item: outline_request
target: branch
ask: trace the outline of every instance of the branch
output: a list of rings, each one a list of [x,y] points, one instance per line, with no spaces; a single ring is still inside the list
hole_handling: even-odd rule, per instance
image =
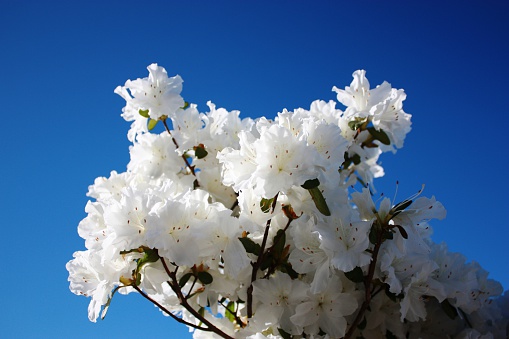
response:
[[[177,149],[179,146],[177,142],[171,133],[171,132],[167,124],[166,119],[163,119],[162,121],[165,128],[168,133],[171,137],[173,142]],[[192,167],[185,155],[184,154],[180,157],[182,157],[185,163],[187,168],[190,170],[194,177],[195,176],[196,178],[196,174],[193,165]],[[199,188],[199,184],[197,180],[194,182],[196,182],[195,186]]]
[[[163,257],[160,257],[160,259],[168,276],[170,277],[171,281],[168,281],[169,286],[170,286],[179,299],[180,305],[182,306],[201,322],[207,326],[207,329],[200,328],[200,330],[211,332],[213,332],[220,336],[224,338],[230,339],[234,339],[234,338],[225,333],[209,321],[197,311],[188,303],[187,298],[183,294],[177,280],[176,273],[178,268],[173,272],[170,271]]]
[[[281,240],[282,236],[286,231],[288,228],[290,224],[294,219],[289,219],[284,229],[283,228],[283,233],[277,234],[275,238],[274,242],[271,247],[267,250],[267,253],[271,253]],[[268,278],[270,275],[274,273],[276,268],[279,265],[271,265],[267,271],[267,272],[264,277],[264,278]]]
[[[236,313],[237,311],[235,313],[231,311],[228,307],[223,304],[223,302],[219,302],[220,305],[224,307],[226,311],[232,315],[235,319],[237,324],[243,328],[247,325],[240,319]]]
[[[359,310],[356,317],[345,336],[344,339],[350,339],[355,331],[357,327],[363,318],[364,314],[368,307],[372,298],[371,285],[373,278],[379,250],[383,241],[383,230],[382,228],[377,236],[377,240],[375,246],[373,250],[372,259],[368,270],[368,274],[365,279],[364,283],[365,287],[365,299]],[[373,227],[377,227],[374,224]]]
[[[247,314],[248,318],[251,318],[253,314],[252,307],[252,299],[253,287],[252,283],[256,280],[257,272],[259,268],[264,257],[264,252],[272,219],[269,219],[266,224],[264,235],[260,251],[260,255],[258,257],[256,263],[252,264],[252,268],[251,283],[247,290]],[[271,213],[273,213],[277,202],[279,192],[274,196],[271,208]]]
[[[164,312],[168,314],[171,317],[178,322],[194,328],[197,329],[205,331],[210,331],[210,329],[208,328],[204,328],[189,322],[185,321],[184,319],[180,318],[175,315],[170,311],[153,299],[140,289],[137,285],[134,284],[129,286],[133,287],[140,295],[141,295],[145,298],[151,302]]]

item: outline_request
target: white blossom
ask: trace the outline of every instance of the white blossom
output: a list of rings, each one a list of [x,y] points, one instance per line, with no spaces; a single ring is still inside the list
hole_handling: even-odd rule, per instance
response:
[[[373,200],[375,179],[385,175],[380,160],[384,152],[400,149],[411,126],[411,115],[403,111],[405,92],[385,82],[372,89],[363,69],[354,72],[351,84],[343,89],[332,87],[345,111],[338,109],[335,101],[314,100],[308,109],[281,110],[275,118],[241,119],[239,111],[218,107],[209,100],[207,113],[201,113],[196,104],[183,102],[181,76],[168,77],[166,70],[153,63],[146,78],[129,80],[114,91],[126,100],[121,117],[133,123],[128,133],[130,158],[125,172],[98,178],[89,186],[85,217],[77,227],[87,250],[76,252],[67,264],[71,292],[91,298],[88,311],[89,319],[94,322],[106,312],[114,295],[140,292],[160,308],[162,314],[180,318],[189,324],[194,338],[219,338],[225,335],[240,338],[338,338],[348,334],[352,337],[379,338],[391,335],[400,338],[502,338],[507,336],[509,294],[475,262],[468,262],[462,254],[449,252],[446,245],[433,243],[431,221],[446,218],[445,207],[433,197],[418,197],[422,191],[398,204],[385,197]],[[166,130],[161,133],[152,133],[147,126],[164,119]]]

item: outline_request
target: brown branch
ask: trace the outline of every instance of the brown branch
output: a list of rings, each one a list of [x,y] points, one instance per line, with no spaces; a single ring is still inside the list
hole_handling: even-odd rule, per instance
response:
[[[184,319],[180,318],[175,315],[170,311],[153,299],[144,292],[137,286],[135,284],[131,285],[138,293],[151,302],[164,312],[170,316],[172,318],[178,322],[194,328],[197,329],[205,331],[210,331],[210,329],[208,328],[204,328],[189,322],[185,321]]]
[[[243,328],[247,325],[239,318],[237,314],[231,311],[228,307],[223,304],[223,302],[219,302],[220,305],[224,307],[226,311],[232,315],[235,319],[237,324]]]
[[[274,242],[271,247],[267,250],[267,253],[271,253],[274,249],[279,243],[284,233],[288,228],[290,224],[294,219],[289,219],[284,229],[283,228],[283,233],[277,234],[275,238]],[[268,278],[270,275],[274,273],[277,266],[278,265],[271,265],[264,276],[264,278]]]
[[[251,318],[253,314],[252,305],[253,282],[257,279],[256,277],[260,266],[265,254],[264,252],[272,219],[269,219],[266,224],[264,235],[260,251],[260,255],[258,256],[257,261],[253,264],[252,262],[252,268],[251,283],[247,290],[247,314],[248,318]],[[271,213],[273,213],[277,202],[279,192],[274,196],[271,208]]]
[[[165,128],[167,132],[171,137],[173,142],[177,149],[179,146],[176,140],[173,136],[167,124],[166,119],[163,119],[162,121]],[[182,157],[185,163],[187,168],[190,170],[194,177],[195,176],[196,178],[196,172],[195,174],[194,166],[191,165],[185,155],[184,154],[180,157]],[[197,180],[195,186],[199,188],[199,184]]]
[[[177,296],[179,300],[181,306],[182,306],[201,322],[207,326],[207,329],[199,328],[204,331],[213,332],[222,337],[228,339],[234,339],[234,338],[225,333],[209,321],[197,311],[188,303],[187,298],[183,294],[178,282],[176,275],[178,267],[174,272],[170,271],[163,257],[159,257],[162,263],[166,272],[171,280],[167,282]]]
[[[364,282],[365,288],[365,299],[359,310],[356,317],[350,327],[348,331],[344,337],[344,339],[350,339],[355,331],[360,322],[362,321],[364,314],[368,307],[372,298],[371,285],[375,270],[376,263],[379,250],[383,241],[383,230],[381,226],[372,255],[372,260],[368,270],[368,274],[365,278]],[[373,227],[377,227],[376,223]]]

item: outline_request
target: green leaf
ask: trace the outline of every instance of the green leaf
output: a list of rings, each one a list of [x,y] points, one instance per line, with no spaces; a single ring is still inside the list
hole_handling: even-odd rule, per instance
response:
[[[345,271],[345,276],[350,280],[353,282],[357,283],[361,283],[364,281],[364,277],[362,269],[359,267],[355,267],[352,271],[346,272]]]
[[[316,178],[317,179],[312,179],[308,180],[302,185],[300,186],[308,190],[311,189],[318,187],[320,184],[319,180]]]
[[[185,101],[184,104],[183,108],[182,106],[181,109],[185,110],[186,109],[190,106],[189,102]]]
[[[261,246],[253,241],[253,240],[247,237],[241,237],[243,238],[238,238],[241,242],[245,249],[247,253],[255,254],[255,255],[259,256],[261,250]]]
[[[139,113],[140,115],[146,118],[149,118],[149,110],[141,110],[140,108]]]
[[[357,327],[361,330],[364,330],[366,328],[367,322],[366,317],[363,317],[363,320],[359,323]]]
[[[157,249],[151,249],[147,247],[143,247],[144,255],[144,256],[137,261],[137,272],[139,272],[144,265],[148,263],[155,262],[157,262],[160,258]]]
[[[299,277],[299,274],[293,269],[291,264],[287,262],[285,263],[283,263],[280,267],[280,271],[289,275],[293,281]]]
[[[360,156],[358,154],[354,154],[351,159],[352,159],[352,160],[355,165],[359,165],[361,161],[361,160]]]
[[[330,216],[332,214],[331,213],[323,196],[319,188],[315,187],[316,188],[308,189],[308,190],[315,204],[317,208],[322,214],[326,216]]]
[[[160,258],[158,254],[158,250],[156,249],[145,248],[145,253],[143,258],[139,260],[142,261],[144,263],[153,262],[157,262]]]
[[[200,310],[199,308],[198,312],[202,317],[205,315],[205,309],[204,307],[200,307]]]
[[[120,251],[120,254],[123,255],[129,254],[132,253],[142,253],[144,252],[144,248],[142,247],[137,248],[128,250],[126,250]]]
[[[269,268],[274,262],[274,256],[270,252],[264,256],[260,264],[260,268],[262,271]]]
[[[400,225],[395,225],[394,227],[398,228],[398,230],[399,230],[401,234],[404,239],[408,239],[408,234],[404,228]]]
[[[201,159],[207,156],[208,154],[209,153],[205,150],[205,146],[203,144],[199,144],[201,145],[195,146],[193,147],[195,152],[196,157],[199,159]]]
[[[179,287],[181,288],[185,286],[185,285],[193,274],[191,273],[187,273],[185,274],[180,278],[179,283]]]
[[[403,294],[400,294],[398,295],[394,293],[390,292],[389,287],[389,285],[385,285],[385,293],[388,298],[392,301],[396,303],[400,301],[397,299],[401,299],[403,298]]]
[[[140,247],[141,250],[143,250],[144,255],[142,258],[138,259],[135,274],[136,279],[135,282],[136,285],[139,286],[141,282],[141,270],[146,263],[157,262],[160,258],[157,249],[151,249],[147,247]]]
[[[112,292],[103,308],[102,312],[101,313],[101,320],[104,320],[105,317],[110,305],[113,298],[113,297],[118,290],[120,288],[124,286],[117,286]]]
[[[355,119],[349,122],[348,121],[348,126],[354,131],[355,131],[363,126],[362,125],[366,122],[366,119],[364,118],[355,118]]]
[[[293,337],[292,335],[286,332],[281,328],[278,328],[279,333],[282,338],[285,339],[292,339]]]
[[[411,200],[405,200],[395,205],[389,212],[390,215],[395,216],[407,208],[411,205],[413,201]]]
[[[269,199],[262,198],[262,199],[260,202],[260,207],[263,213],[269,213],[274,199],[273,198]]]
[[[386,330],[386,333],[385,338],[388,339],[398,339],[393,333],[388,330]]]
[[[378,240],[379,232],[378,225],[374,224],[373,225],[370,230],[369,236],[368,237],[371,244],[376,244]]]
[[[386,239],[392,240],[394,236],[394,233],[392,231],[388,230],[386,231],[384,231],[383,236],[383,240],[388,240]]]
[[[197,277],[203,284],[207,285],[212,283],[213,279],[212,275],[209,273],[205,271],[200,271],[202,272],[198,272]]]
[[[351,165],[352,161],[349,157],[348,154],[348,152],[345,152],[344,155],[344,161],[341,166],[342,169],[346,169]]]
[[[454,319],[458,316],[458,312],[456,308],[449,303],[448,299],[445,299],[442,303],[441,301],[441,306],[442,310],[446,313],[449,318]]]
[[[150,130],[154,129],[154,128],[157,124],[159,120],[150,119],[148,123],[148,130]]]
[[[230,301],[226,307],[227,311],[225,311],[225,316],[229,321],[233,323],[236,321],[235,316],[235,303],[232,301]]]
[[[386,145],[390,145],[390,140],[388,136],[382,129],[378,130],[377,131],[374,127],[370,127],[367,129],[373,138],[379,141],[383,144]]]
[[[137,272],[136,277],[135,283],[137,287],[138,286],[142,283],[141,282],[142,276],[140,272]]]
[[[281,258],[282,256],[283,251],[285,247],[286,239],[285,231],[281,229],[280,229],[274,237],[273,242],[274,246],[273,249],[273,253],[275,258]]]

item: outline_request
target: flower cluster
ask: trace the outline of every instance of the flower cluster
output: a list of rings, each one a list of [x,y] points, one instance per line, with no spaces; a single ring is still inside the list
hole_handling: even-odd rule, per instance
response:
[[[507,337],[509,294],[477,264],[431,240],[431,219],[444,219],[447,211],[435,198],[420,197],[421,192],[398,203],[387,198],[373,199],[375,178],[383,176],[384,172],[378,161],[381,154],[401,148],[411,125],[411,115],[403,111],[405,92],[386,83],[371,88],[363,70],[354,72],[352,84],[344,89],[333,88],[345,110],[338,109],[334,101],[314,101],[308,109],[284,110],[273,119],[240,119],[238,111],[228,111],[208,102],[209,111],[203,114],[181,97],[182,83],[180,76],[168,77],[166,69],[152,63],[147,78],[128,81],[114,91],[127,101],[121,117],[132,123],[127,137],[132,143],[127,171],[96,179],[88,191],[87,217],[80,222],[77,233],[85,240],[86,251],[77,251],[67,265],[71,292],[91,298],[88,313],[91,322],[104,317],[115,294],[137,293],[156,305],[164,314],[188,326],[196,338],[213,337],[238,338],[430,338],[441,337],[470,338]],[[155,133],[158,124],[165,128]]]

